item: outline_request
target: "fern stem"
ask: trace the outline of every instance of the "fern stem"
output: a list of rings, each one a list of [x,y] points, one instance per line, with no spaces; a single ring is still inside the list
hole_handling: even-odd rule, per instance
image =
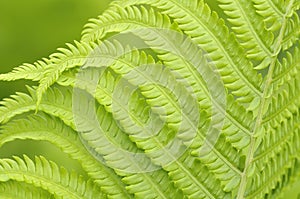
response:
[[[247,183],[247,174],[250,166],[253,161],[253,159],[254,153],[256,149],[255,146],[257,140],[258,139],[254,137],[257,133],[263,121],[263,110],[267,107],[264,107],[268,105],[266,100],[268,96],[268,90],[272,83],[273,77],[274,68],[276,64],[277,58],[280,52],[282,42],[284,37],[285,29],[286,29],[288,16],[287,16],[291,9],[293,4],[294,0],[291,0],[286,10],[286,12],[284,16],[283,23],[281,27],[277,42],[274,48],[274,52],[278,53],[277,54],[273,59],[270,66],[265,85],[258,114],[253,132],[253,136],[251,136],[250,141],[250,145],[248,153],[246,159],[245,168],[242,174],[241,182],[240,185],[237,196],[237,199],[243,199],[244,197],[245,192]]]

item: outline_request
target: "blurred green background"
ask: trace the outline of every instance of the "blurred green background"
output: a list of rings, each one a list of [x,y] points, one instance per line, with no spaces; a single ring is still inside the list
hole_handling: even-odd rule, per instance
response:
[[[0,0],[0,73],[5,73],[10,71],[15,67],[25,63],[32,63],[44,57],[48,57],[51,53],[55,52],[58,47],[65,47],[65,43],[72,42],[80,39],[83,26],[87,23],[88,19],[96,17],[103,12],[111,0],[23,0]],[[19,155],[26,154],[32,157],[35,155],[42,155],[70,169],[75,169],[80,170],[79,166],[76,162],[71,160],[57,148],[47,142],[33,141],[22,141],[18,140],[7,144],[0,148],[0,157],[10,157],[13,155]],[[0,82],[0,100],[18,91],[26,91],[25,84],[33,84],[29,81],[19,81],[15,82]]]

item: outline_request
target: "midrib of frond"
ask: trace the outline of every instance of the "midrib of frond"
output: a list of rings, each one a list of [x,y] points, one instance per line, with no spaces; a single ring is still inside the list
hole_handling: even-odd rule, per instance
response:
[[[286,11],[284,15],[285,20],[283,20],[283,21],[278,38],[274,47],[274,52],[277,52],[277,55],[273,57],[273,58],[270,65],[269,71],[267,75],[266,82],[263,92],[263,95],[261,99],[261,103],[259,109],[258,114],[253,131],[253,136],[251,136],[250,140],[250,144],[248,153],[246,157],[245,166],[245,168],[242,174],[241,182],[238,191],[237,195],[237,199],[243,199],[244,197],[245,192],[247,183],[247,173],[250,166],[253,160],[253,158],[255,150],[255,142],[257,138],[254,137],[258,132],[262,123],[263,115],[263,111],[267,105],[267,103],[266,99],[269,91],[268,91],[272,83],[272,79],[275,65],[276,65],[277,58],[280,52],[281,46],[283,39],[287,23],[288,18],[287,16],[289,13],[293,5],[294,0],[291,0],[288,5]]]
[[[229,113],[224,110],[224,108],[217,102],[215,98],[211,98],[211,97],[208,90],[203,81],[198,75],[191,67],[191,65],[186,62],[183,58],[183,57],[179,56],[178,58],[182,60],[186,67],[190,72],[196,81],[198,86],[199,86],[207,97],[210,98],[213,104],[217,109],[220,113],[224,114],[228,119],[230,121],[238,128],[242,130],[245,134],[249,136],[251,134],[249,129],[241,124],[238,120]],[[144,23],[135,19],[135,18],[131,19],[127,19],[121,18],[123,19],[115,20],[110,20],[105,23],[101,23],[101,26],[97,29],[92,29],[92,31],[88,33],[90,35],[94,34],[101,29],[105,29],[105,28],[124,23],[125,24],[134,24],[139,26],[151,28],[151,30],[157,34],[162,38],[170,45],[174,47],[174,48],[173,49],[177,51],[179,55],[183,54],[184,53],[178,51],[181,50],[176,47],[175,48],[174,45],[165,35],[161,33],[163,32],[155,30],[155,25],[151,25],[147,23]],[[89,37],[85,37],[84,36],[83,41],[88,41]],[[98,35],[100,38],[105,36],[104,32],[102,35]],[[118,59],[119,62],[124,62],[120,59]],[[116,58],[114,57],[107,57],[110,58]]]

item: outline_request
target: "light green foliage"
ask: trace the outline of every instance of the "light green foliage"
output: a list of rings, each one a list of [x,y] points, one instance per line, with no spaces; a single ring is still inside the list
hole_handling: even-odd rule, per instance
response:
[[[272,198],[298,196],[297,186],[300,173],[300,51],[299,47],[300,27],[299,0],[219,0],[214,2],[199,0],[121,0],[112,2],[109,8],[98,18],[90,20],[84,29],[81,41],[76,41],[46,58],[32,64],[24,64],[9,73],[0,75],[0,80],[7,81],[26,79],[39,82],[38,87],[28,87],[28,93],[18,93],[0,102],[0,146],[18,139],[27,139],[48,141],[80,163],[88,179],[62,168],[42,157],[36,157],[34,161],[26,156],[22,158],[0,159],[0,196],[7,198],[195,198]]]

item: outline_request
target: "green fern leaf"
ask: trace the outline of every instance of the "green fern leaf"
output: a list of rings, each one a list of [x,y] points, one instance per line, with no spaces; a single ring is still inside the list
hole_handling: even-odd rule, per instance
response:
[[[39,113],[36,115],[27,117],[26,119],[20,119],[12,121],[5,125],[1,127],[0,144],[1,146],[6,143],[12,141],[16,139],[24,139],[43,140],[48,141],[60,148],[64,152],[69,155],[74,159],[79,161],[84,169],[95,182],[99,184],[104,193],[110,196],[108,197],[115,198],[121,197],[124,198],[130,198],[130,197],[125,190],[124,184],[122,183],[120,178],[110,169],[100,163],[92,157],[81,143],[77,133],[73,130],[66,126],[60,121],[56,118],[50,117],[44,114]]]
[[[10,81],[22,79],[27,79],[35,81],[39,81],[42,77],[42,73],[43,73],[45,68],[50,64],[50,61],[47,59],[42,60],[44,61],[40,61],[33,63],[35,64],[26,64],[26,63],[14,69],[13,71],[6,74],[0,74],[0,80],[5,81]]]
[[[34,162],[26,156],[24,156],[24,160],[18,157],[14,157],[14,159],[1,159],[0,162],[1,167],[0,176],[0,180],[6,182],[4,181],[13,180],[29,183],[47,190],[51,193],[60,197],[65,198],[74,198],[78,199],[87,198],[92,199],[90,198],[98,197],[105,198],[105,196],[100,192],[98,187],[94,185],[91,181],[85,182],[82,177],[78,177],[75,173],[69,173],[63,168],[59,169],[57,165],[53,162],[48,162],[45,158],[41,157],[36,157]]]
[[[300,93],[299,0],[219,0],[215,2],[200,0],[120,0],[112,2],[111,6],[99,17],[91,20],[84,28],[81,40],[73,45],[67,43],[68,49],[59,49],[60,53],[54,53],[47,59],[32,64],[24,64],[9,73],[0,75],[0,80],[9,81],[20,79],[39,81],[38,87],[28,87],[29,94],[19,93],[3,100],[0,109],[0,145],[19,139],[45,140],[60,148],[73,159],[78,161],[89,176],[87,181],[58,167],[44,158],[36,158],[35,164],[28,157],[0,160],[0,179],[5,191],[12,180],[21,181],[26,187],[19,187],[19,182],[12,183],[24,198],[26,189],[30,190],[28,197],[45,193],[45,197],[68,198],[215,198],[276,198],[282,196],[291,196],[289,189],[293,190],[293,184],[299,177],[300,132],[299,127]]]
[[[52,199],[55,197],[52,195],[48,192],[44,190],[36,188],[32,186],[28,186],[27,184],[14,181],[6,181],[8,182],[4,182],[0,183],[0,196],[1,198],[10,199],[20,198],[29,199]]]

